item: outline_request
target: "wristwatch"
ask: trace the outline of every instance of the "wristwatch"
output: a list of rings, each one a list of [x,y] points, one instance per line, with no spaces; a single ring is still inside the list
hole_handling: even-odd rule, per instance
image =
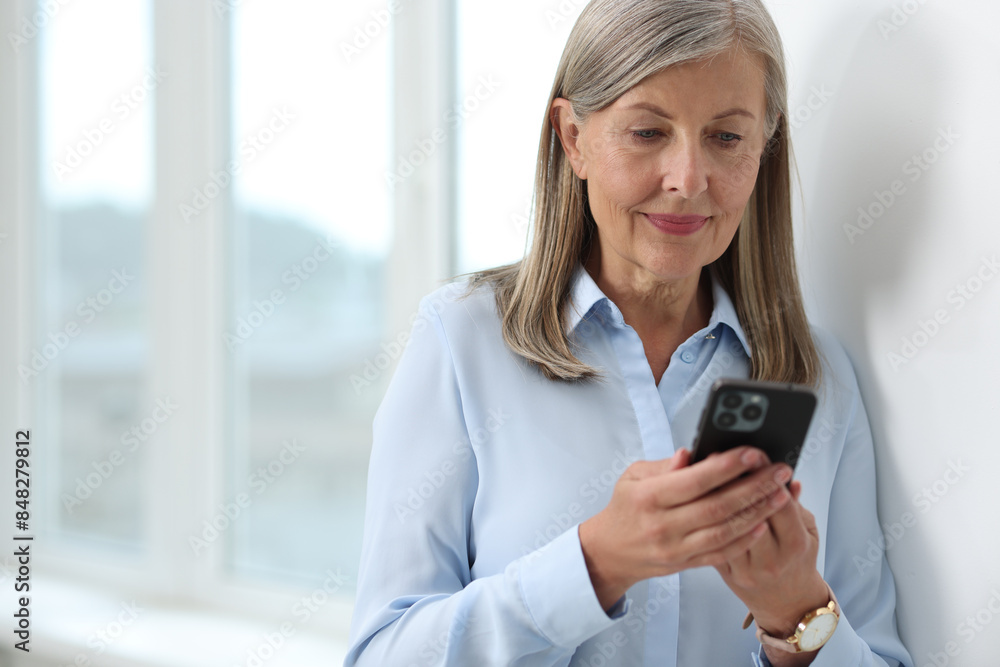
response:
[[[817,651],[832,637],[839,621],[840,607],[832,590],[827,583],[830,600],[828,604],[805,614],[798,624],[794,633],[790,636],[783,639],[771,636],[758,626],[756,637],[761,644],[787,652],[795,653]],[[743,626],[745,630],[753,620],[752,614],[748,614]]]

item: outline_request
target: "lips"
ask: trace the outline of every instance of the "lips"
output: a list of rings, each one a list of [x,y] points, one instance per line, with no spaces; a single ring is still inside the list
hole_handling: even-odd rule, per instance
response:
[[[644,214],[651,223],[658,229],[663,232],[675,235],[690,235],[696,233],[705,225],[709,218],[704,216],[694,215],[676,215],[668,214],[664,215],[656,214]]]

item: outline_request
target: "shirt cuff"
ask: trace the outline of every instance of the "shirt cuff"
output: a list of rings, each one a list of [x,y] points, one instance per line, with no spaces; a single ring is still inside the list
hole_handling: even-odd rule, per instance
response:
[[[629,602],[623,595],[607,614],[597,599],[583,555],[577,527],[567,531],[545,546],[520,560],[519,580],[524,603],[539,631],[557,647],[575,648],[591,637],[611,627],[628,612]]]
[[[842,609],[834,634],[830,639],[820,650],[812,663],[811,667],[840,667],[844,665],[860,665],[864,654],[862,646],[863,642],[857,634],[844,614]]]

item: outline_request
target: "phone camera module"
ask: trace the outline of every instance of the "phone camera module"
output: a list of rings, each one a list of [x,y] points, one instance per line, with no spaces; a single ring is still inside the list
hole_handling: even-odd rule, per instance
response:
[[[720,427],[727,428],[732,428],[738,421],[736,414],[731,412],[723,412],[717,417],[717,422]]]
[[[721,402],[724,407],[728,409],[735,409],[742,406],[743,400],[740,394],[735,392],[731,392],[724,395]]]
[[[750,433],[756,431],[763,425],[768,405],[768,399],[762,394],[750,391],[730,391],[723,394],[716,405],[713,421],[718,428],[729,431]]]

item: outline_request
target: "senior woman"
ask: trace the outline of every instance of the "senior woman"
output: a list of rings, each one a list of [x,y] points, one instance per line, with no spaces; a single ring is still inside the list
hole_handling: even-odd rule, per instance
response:
[[[868,550],[879,538],[870,429],[850,362],[835,340],[806,322],[797,283],[792,244],[786,88],[782,48],[774,24],[759,0],[594,0],[585,8],[566,45],[547,108],[539,149],[533,242],[525,259],[429,295],[375,421],[363,553],[348,665],[585,665],[589,666],[912,665],[896,633],[894,580],[883,557]],[[720,376],[814,385],[821,399],[793,484],[788,465],[768,462],[762,452],[744,446],[691,465],[688,451],[709,387]],[[796,641],[797,625],[824,616]]]

